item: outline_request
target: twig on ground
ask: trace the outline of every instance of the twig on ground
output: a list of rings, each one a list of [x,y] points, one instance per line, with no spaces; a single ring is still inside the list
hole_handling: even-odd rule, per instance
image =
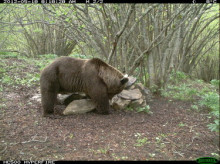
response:
[[[32,136],[32,138],[30,140],[21,142],[14,143],[10,143],[10,145],[16,145],[20,143],[23,144],[33,142],[39,142],[43,143],[46,142],[48,137],[46,136],[44,140],[37,140],[35,139],[36,135],[34,136]]]
[[[192,145],[193,142],[195,138],[199,138],[197,136],[193,136],[195,137],[192,137],[192,139],[191,143],[186,146],[187,149],[190,145]]]
[[[192,128],[198,125],[192,125],[194,126],[190,126],[190,131],[188,132],[192,132]]]
[[[4,153],[6,151],[7,147],[7,144],[4,149],[1,151],[0,150],[0,154]]]
[[[174,151],[173,152],[180,155],[180,156],[184,157],[183,154],[185,153],[177,152],[174,148]]]
[[[31,140],[27,141],[19,142],[21,143],[25,144],[23,143],[36,142],[46,142],[47,140],[47,135],[43,141],[41,140],[37,140],[35,139],[36,135],[34,136],[33,136]]]

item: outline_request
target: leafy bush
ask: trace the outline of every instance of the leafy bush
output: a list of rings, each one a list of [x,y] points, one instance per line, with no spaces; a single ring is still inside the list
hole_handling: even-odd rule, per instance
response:
[[[182,80],[188,79],[187,78],[188,76],[183,72],[178,71],[174,72],[176,71],[172,71],[170,76],[170,80],[177,83],[178,82]]]
[[[146,107],[142,107],[136,108],[134,109],[133,107],[129,106],[125,109],[127,110],[132,111],[136,110],[134,111],[138,112],[144,112],[148,114],[153,114],[152,110],[151,112],[150,110],[150,106],[148,105],[144,106]]]
[[[141,107],[137,109],[137,112],[144,112],[150,114],[152,114],[152,111],[150,111],[150,106],[148,105],[144,106],[146,107]]]
[[[202,100],[200,101],[200,105],[205,106],[211,109],[211,110],[215,110],[219,109],[219,95],[217,93],[211,92],[210,92],[206,93],[206,94],[202,96]]]
[[[161,92],[162,96],[166,97],[170,97],[175,99],[187,101],[185,100],[193,100],[193,97],[198,94],[197,93],[198,91],[194,88],[189,85],[188,85],[184,83],[185,84],[179,85],[168,85],[166,89],[162,89]]]
[[[214,123],[208,125],[208,127],[211,131],[215,131],[218,132],[219,130],[219,96],[218,94],[213,92],[210,92],[208,93],[203,96],[202,95],[202,100],[199,101],[200,105],[204,106],[210,109],[211,110],[210,114],[214,117]]]
[[[212,79],[210,83],[216,87],[219,88],[220,82],[219,80],[213,79],[213,81]]]
[[[176,72],[171,72],[170,83],[167,84],[166,88],[161,89],[161,95],[165,97],[169,97],[174,99],[192,101],[195,103],[191,105],[191,109],[193,109],[197,111],[200,111],[201,107],[205,107],[210,109],[210,116],[214,118],[214,122],[208,125],[208,127],[211,131],[215,131],[218,132],[219,130],[219,95],[216,91],[216,87],[218,88],[220,83],[219,80],[214,79],[210,82],[211,84],[206,83],[201,80],[190,80],[184,73],[176,71],[178,72],[174,73]]]

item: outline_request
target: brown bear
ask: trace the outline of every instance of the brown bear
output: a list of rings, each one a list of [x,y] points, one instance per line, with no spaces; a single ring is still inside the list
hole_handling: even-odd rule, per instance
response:
[[[109,114],[109,100],[115,95],[119,93],[123,90],[125,86],[128,81],[128,76],[126,75],[124,76],[120,71],[99,59],[98,58],[88,59],[80,59],[69,57],[59,57],[53,62],[41,71],[40,82],[41,98],[43,110],[43,116],[47,116],[54,113],[54,105],[57,99],[57,93],[64,93],[83,92],[91,98],[96,104],[96,109],[98,113],[103,114]]]

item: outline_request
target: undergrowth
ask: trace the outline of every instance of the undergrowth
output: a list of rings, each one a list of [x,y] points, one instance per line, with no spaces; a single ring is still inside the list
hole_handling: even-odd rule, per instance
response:
[[[172,98],[178,100],[186,101],[190,101],[194,104],[190,107],[194,110],[199,111],[205,108],[210,110],[209,115],[210,113],[210,117],[214,119],[213,123],[208,125],[208,128],[212,131],[219,132],[219,93],[218,95],[219,87],[219,80],[213,79],[210,83],[206,83],[201,80],[197,79],[191,80],[187,75],[182,72],[173,72],[171,75],[170,80],[166,87],[163,89],[161,89],[161,95],[165,97]]]

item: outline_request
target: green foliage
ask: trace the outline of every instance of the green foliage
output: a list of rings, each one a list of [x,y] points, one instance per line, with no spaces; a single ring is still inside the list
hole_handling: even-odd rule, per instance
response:
[[[85,26],[83,23],[81,26],[80,24],[78,28],[81,30],[82,30],[86,27]]]
[[[143,137],[140,133],[136,133],[135,136],[136,137],[137,137],[136,143],[137,141],[137,143],[133,145],[135,146],[142,146],[148,143],[149,143],[148,138],[147,137]]]
[[[191,108],[197,111],[199,110],[198,105],[191,105]]]
[[[3,85],[0,85],[0,91],[4,91],[3,90],[4,87],[8,87],[10,85],[15,88],[20,85],[26,86],[30,87],[30,86],[39,84],[40,74],[39,72],[35,73],[34,70],[34,65],[38,66],[37,65],[41,62],[41,63],[46,61],[48,60],[41,60],[33,58],[29,58],[22,56],[24,57],[19,56],[18,59],[20,60],[11,62],[11,60],[5,59],[2,60],[2,63],[0,63],[0,83]],[[26,72],[27,69],[31,69],[30,72]]]
[[[90,57],[80,54],[72,54],[68,56],[72,57],[79,58],[83,59],[92,58],[92,56],[88,56]]]
[[[220,159],[220,155],[217,153],[211,153],[211,154],[213,157],[218,159],[219,160]]]
[[[0,51],[0,58],[4,59],[5,58],[17,58],[18,57],[18,53],[6,52]]]
[[[149,114],[154,114],[152,113],[154,112],[150,111],[150,107],[151,106],[147,105],[144,107],[134,108],[130,106],[127,107],[126,110],[139,112],[143,112]]]
[[[183,127],[186,126],[184,123],[180,122],[178,125],[179,127]]]
[[[174,72],[176,71],[172,71],[170,76],[170,80],[176,82],[176,83],[182,80],[188,79],[187,78],[188,76],[183,72],[178,71]]]
[[[214,123],[208,125],[208,127],[211,131],[215,131],[218,132],[219,130],[219,94],[217,93],[215,88],[219,86],[219,80],[215,80],[215,79],[211,81],[211,84],[206,83],[201,80],[190,80],[187,75],[181,72],[175,72],[177,73],[172,72],[170,79],[170,83],[163,89],[161,89],[161,94],[162,96],[180,100],[187,101],[193,101],[194,103],[195,104],[191,105],[191,109],[195,110],[199,112],[202,108],[203,107],[209,108],[210,110],[210,117],[211,115],[214,119]],[[179,124],[180,127],[185,125]]]
[[[33,74],[27,73],[25,77],[22,78],[18,77],[20,78],[16,78],[15,82],[20,85],[25,85],[29,87],[32,85],[40,83],[39,82],[40,78],[40,74],[39,73],[35,74]]]
[[[146,136],[145,138],[140,138],[136,140],[138,142],[133,146],[142,146],[146,144],[147,142],[148,144],[148,140]]]
[[[37,28],[33,30],[33,32],[41,34],[43,33],[43,30],[38,28]]]
[[[144,112],[148,114],[153,114],[152,110],[151,112],[150,110],[150,106],[148,105],[144,106],[146,107],[141,107],[137,109],[137,112]]]
[[[210,92],[208,93],[201,97],[203,98],[199,101],[200,105],[204,106],[210,109],[211,110],[210,115],[214,117],[214,123],[208,125],[208,127],[211,131],[215,131],[218,132],[219,130],[219,96],[218,94],[213,92]]]
[[[7,68],[7,65],[4,61],[0,63],[0,85],[1,83],[0,87],[0,91],[3,91],[3,86],[7,85],[12,83],[12,79],[11,78],[8,74],[7,72],[9,68],[8,66]]]
[[[161,92],[162,96],[166,97],[170,97],[176,99],[186,101],[193,100],[193,98],[196,94],[197,96],[197,90],[189,85],[187,84],[183,84],[181,85],[168,85],[166,89],[162,89]]]
[[[220,80],[213,79],[213,81],[212,79],[210,83],[214,86],[218,88],[219,88],[220,82]]]
[[[135,110],[131,107],[129,106],[125,108],[127,109],[126,110],[130,111],[134,111]]]
[[[208,92],[208,93],[202,96],[202,101],[201,99],[200,104],[205,106],[212,110],[216,110],[219,109],[219,95],[216,93],[212,92]]]
[[[6,69],[2,67],[0,67],[0,79],[2,76],[4,72],[5,74],[6,70]]]
[[[154,26],[152,25],[149,26],[149,31],[153,31],[154,30]]]
[[[194,80],[189,79],[188,76],[181,72],[175,72],[177,73],[172,73],[170,79],[170,83],[165,87],[167,88],[161,89],[161,95],[165,97],[169,97],[174,99],[186,101],[194,101],[198,98],[212,90],[214,91],[212,86],[198,79]],[[212,83],[215,84],[219,82],[214,80]]]
[[[13,84],[13,82],[12,78],[8,75],[4,73],[2,76],[1,78],[0,76],[0,83],[8,85]]]
[[[109,150],[110,149],[106,147],[104,148],[100,148],[96,150],[92,149],[90,149],[90,151],[96,154],[106,154]]]
[[[46,60],[42,61],[43,60],[37,60],[36,62],[36,66],[37,66],[41,69],[39,70],[43,70],[46,66],[47,65],[50,63],[50,60]]]
[[[214,123],[208,125],[208,128],[212,131],[219,132],[219,119],[215,119],[214,122]]]
[[[33,58],[28,62],[32,62],[41,69],[39,70],[42,70],[44,68],[55,59],[58,57],[56,54],[46,54],[38,56],[40,57],[40,61],[39,59],[33,59]],[[29,60],[28,58],[27,60]]]
[[[57,55],[55,54],[43,54],[45,55],[40,55],[40,58],[45,59],[53,59],[57,58]]]
[[[157,93],[158,89],[158,86],[155,84],[153,84],[150,88],[150,89],[153,93]]]
[[[170,82],[165,89],[161,89],[161,95],[165,97],[170,97],[175,99],[187,101],[192,100],[194,95],[196,94],[196,90],[192,87],[190,87],[191,84],[182,83],[184,82],[182,81],[187,81],[188,77],[185,73],[178,71],[177,72],[173,71],[172,70],[170,77]],[[178,84],[181,83],[181,85]]]

